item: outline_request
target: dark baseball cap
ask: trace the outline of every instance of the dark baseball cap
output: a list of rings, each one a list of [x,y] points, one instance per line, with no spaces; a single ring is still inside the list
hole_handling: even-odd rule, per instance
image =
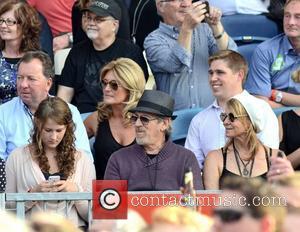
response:
[[[121,10],[118,4],[118,3],[113,0],[94,0],[96,1],[91,1],[91,2],[87,9],[88,10],[92,12],[98,16],[104,16],[102,17],[111,16],[117,20],[120,20],[121,18]]]

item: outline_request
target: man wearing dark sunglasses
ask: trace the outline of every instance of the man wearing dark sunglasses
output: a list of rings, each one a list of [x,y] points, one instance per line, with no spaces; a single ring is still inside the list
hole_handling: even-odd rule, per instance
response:
[[[135,127],[136,135],[136,144],[130,146],[119,150],[112,154],[108,162],[105,173],[104,179],[113,180],[128,180],[128,190],[132,191],[179,190],[181,186],[184,186],[184,174],[191,167],[194,178],[194,186],[196,190],[203,189],[202,180],[199,166],[196,159],[195,155],[190,151],[181,146],[174,144],[170,139],[171,121],[177,117],[173,115],[174,103],[174,99],[164,92],[152,90],[145,90],[136,108],[129,110],[132,114],[130,118],[131,122]]]
[[[218,232],[270,232],[281,231],[282,226],[285,216],[285,199],[277,195],[271,187],[261,179],[252,179],[236,177],[226,178],[223,184],[223,191],[220,198],[220,202],[213,212],[215,224],[214,225],[213,231]]]
[[[224,147],[226,140],[225,133],[225,129],[221,122],[227,118],[227,116],[232,123],[237,116],[223,114],[226,101],[237,95],[241,95],[247,98],[251,99],[258,111],[261,111],[263,116],[263,127],[260,133],[256,134],[263,144],[274,149],[278,149],[279,145],[279,135],[278,122],[276,117],[270,106],[266,102],[251,95],[245,90],[243,90],[243,84],[247,75],[248,68],[245,59],[237,52],[229,50],[225,50],[217,53],[209,58],[209,81],[212,92],[216,99],[213,104],[196,115],[191,122],[185,144],[185,147],[194,152],[198,160],[200,166],[202,169],[205,158],[210,151]]]

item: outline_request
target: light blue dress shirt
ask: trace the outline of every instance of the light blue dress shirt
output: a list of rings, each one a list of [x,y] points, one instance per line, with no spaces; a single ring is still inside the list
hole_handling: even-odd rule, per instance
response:
[[[159,28],[147,36],[144,43],[147,59],[155,78],[157,89],[165,92],[171,95],[175,100],[175,110],[186,109],[184,108],[206,107],[212,103],[214,98],[210,89],[208,77],[208,57],[218,51],[218,47],[210,27],[205,23],[200,23],[193,31],[191,46],[191,52],[189,52],[178,43],[179,29],[173,26],[160,22]],[[228,49],[236,50],[237,46],[233,40],[229,37]]]
[[[15,97],[10,101],[4,104],[0,105],[0,157],[5,160],[6,160],[10,153],[17,147],[25,145],[29,143],[30,135],[33,126],[32,119],[32,115],[26,106],[19,97]],[[75,106],[68,104],[70,109],[72,113],[73,120],[76,126],[75,135],[75,145],[77,149],[84,151],[93,161],[93,157],[90,149],[88,137],[79,112]]]
[[[249,93],[262,96],[269,97],[271,96],[271,90],[275,89],[294,94],[300,94],[300,83],[295,83],[291,77],[292,73],[300,68],[300,57],[293,48],[288,39],[284,34],[280,34],[258,45],[253,54],[249,70],[249,74],[245,84],[245,88]]]

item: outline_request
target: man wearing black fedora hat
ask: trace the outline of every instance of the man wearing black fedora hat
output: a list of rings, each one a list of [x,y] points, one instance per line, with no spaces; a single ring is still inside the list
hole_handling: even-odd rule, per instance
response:
[[[172,119],[177,117],[173,115],[174,103],[174,99],[164,92],[153,90],[145,90],[137,106],[130,111],[132,114],[130,120],[134,124],[136,132],[136,144],[119,150],[112,154],[108,162],[104,178],[110,180],[128,180],[128,191],[140,191],[147,190],[151,191],[158,190],[177,190],[184,185],[184,173],[191,167],[194,175],[194,185],[196,189],[202,189],[202,182],[200,170],[198,163],[194,154],[190,151],[181,146],[175,144],[169,139]]]

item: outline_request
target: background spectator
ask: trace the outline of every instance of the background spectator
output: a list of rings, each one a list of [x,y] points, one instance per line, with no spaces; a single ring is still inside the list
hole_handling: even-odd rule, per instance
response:
[[[172,96],[175,100],[175,110],[198,107],[206,107],[213,102],[213,98],[209,86],[207,74],[208,68],[208,57],[219,50],[228,49],[237,49],[236,45],[232,39],[225,32],[221,22],[221,11],[211,6],[209,16],[205,9],[206,5],[199,1],[194,3],[190,0],[186,1],[174,0],[176,1],[162,0],[156,0],[156,5],[158,13],[163,19],[160,23],[159,28],[148,35],[145,40],[144,45],[148,62],[155,78],[157,89],[165,92]]]
[[[59,82],[58,91],[57,95],[68,102],[73,102],[78,108],[81,113],[95,112],[97,103],[103,100],[102,89],[99,82],[99,73],[104,65],[113,60],[120,57],[124,57],[132,59],[140,65],[144,72],[145,78],[148,78],[147,66],[141,50],[138,46],[133,44],[129,41],[123,40],[116,37],[119,26],[119,22],[121,18],[121,10],[117,3],[113,0],[101,0],[101,2],[96,0],[89,5],[87,15],[87,34],[90,39],[76,45],[72,48],[66,60]],[[103,4],[107,4],[107,8],[102,8]]]
[[[277,200],[279,196],[269,184],[258,178],[254,179],[250,179],[237,177],[226,178],[224,182],[224,190],[221,195],[221,202],[219,202],[219,206],[214,210],[214,221],[213,232],[239,232],[241,231],[246,232],[274,232],[281,231],[283,223],[285,219],[286,212],[283,201]],[[262,199],[277,199],[273,201],[271,200],[270,204],[264,203]]]
[[[27,52],[21,59],[18,66],[18,72],[17,87],[18,97],[13,98],[12,100],[0,106],[0,157],[6,160],[11,151],[16,148],[28,144],[32,127],[33,114],[34,114],[40,102],[48,97],[52,82],[52,78],[54,77],[52,62],[50,58],[46,53],[39,51],[35,51],[33,52]],[[93,159],[90,149],[88,138],[82,120],[78,111],[73,105],[69,104],[73,120],[76,125],[75,135],[76,139],[75,143],[77,149],[81,149]]]
[[[276,36],[258,45],[254,52],[252,57],[249,71],[249,75],[246,81],[245,87],[250,93],[263,99],[269,103],[273,108],[280,107],[287,105],[292,106],[300,106],[300,86],[298,76],[297,74],[293,75],[294,73],[298,73],[300,61],[299,57],[300,45],[299,41],[300,37],[298,17],[300,13],[300,0],[290,0],[285,4],[284,13],[284,33]]]
[[[280,149],[285,152],[286,156],[287,154],[287,159],[290,160],[295,170],[300,170],[300,138],[299,134],[300,128],[300,110],[298,109],[296,110],[292,110],[284,112],[279,116],[278,120],[279,120],[280,144]]]
[[[10,100],[17,95],[17,88],[16,84],[17,76],[17,64],[20,59],[27,51],[40,49],[39,39],[40,25],[37,12],[27,4],[23,2],[12,0],[14,1],[5,1],[0,4],[0,105]]]
[[[73,40],[72,35],[71,10],[75,0],[53,0],[49,1],[41,0],[26,0],[32,6],[46,18],[48,22],[52,32],[53,38],[53,50],[56,51],[70,46]]]
[[[89,1],[90,0],[79,0],[74,3],[72,10],[72,21],[73,39],[73,43],[76,44],[88,38],[86,35],[86,29],[84,25],[85,18],[86,16],[85,12],[81,12],[88,7]],[[116,1],[121,9],[121,16],[119,29],[117,33],[117,37],[123,39],[129,40],[130,38],[129,20],[128,11],[122,0],[116,0]]]

